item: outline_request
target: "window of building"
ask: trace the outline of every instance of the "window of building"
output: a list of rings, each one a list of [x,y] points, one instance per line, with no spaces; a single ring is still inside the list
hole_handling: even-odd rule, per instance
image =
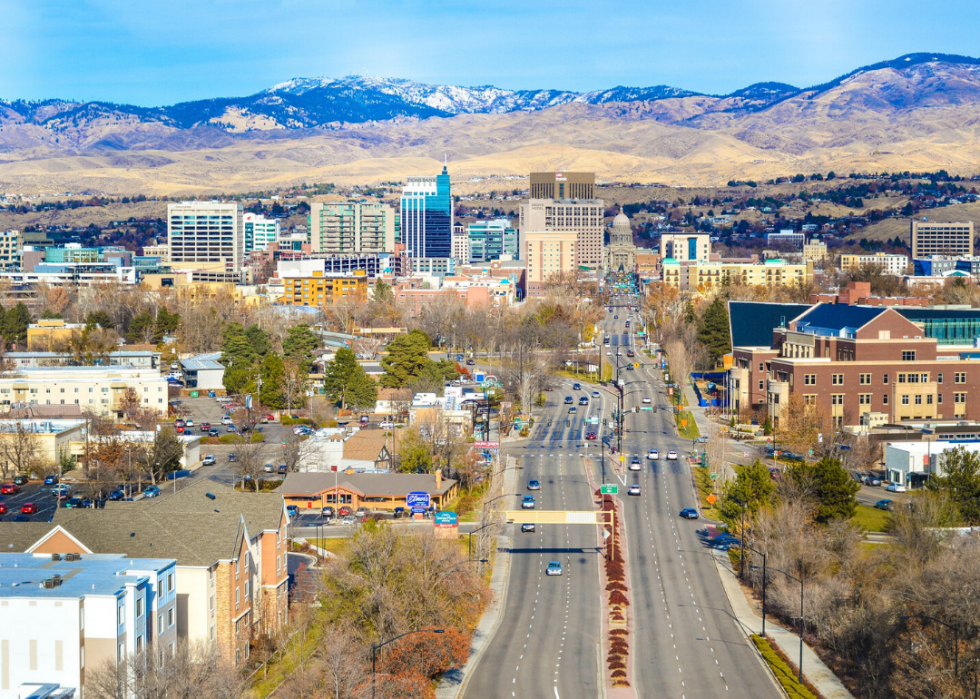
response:
[[[175,588],[175,577],[174,573],[168,574],[168,578],[167,591],[169,592],[173,592]]]
[[[136,654],[138,655],[143,652],[143,648],[144,642],[143,644],[144,637],[141,635],[136,637]]]
[[[164,616],[162,613],[158,615],[158,635],[163,633],[165,628],[164,623]]]
[[[859,394],[859,405],[871,405],[871,394]]]
[[[125,623],[125,615],[124,606],[118,606],[117,609],[117,624],[121,626]]]
[[[954,383],[959,384],[966,384],[966,372],[955,372],[954,377]]]
[[[937,402],[938,404],[942,404],[943,402],[943,394],[939,393],[938,395],[937,393]]]
[[[240,589],[236,588],[235,594],[236,606],[236,610],[240,605]]]
[[[916,361],[916,351],[912,350],[902,350],[902,361]]]
[[[172,628],[175,624],[175,608],[170,608],[167,613],[167,627]]]
[[[246,580],[244,587],[244,596],[246,600],[248,600],[250,595],[250,582]]]
[[[942,384],[943,382],[943,375],[942,373],[938,373],[937,376],[937,383]]]
[[[816,405],[816,394],[803,394],[803,401],[805,405]]]
[[[966,403],[966,392],[960,393],[954,393],[954,403]]]
[[[929,374],[927,373],[924,373],[920,374],[920,382],[923,383],[927,383],[929,380]]]
[[[910,403],[910,398],[908,394],[903,394],[901,397],[901,404],[904,405],[909,405]]]
[[[844,394],[832,394],[831,401],[832,405],[843,405],[844,401]]]
[[[812,374],[805,374],[804,377],[804,385],[816,385],[816,375]]]
[[[886,394],[882,394],[882,399],[883,405],[888,405],[889,403],[889,396]]]
[[[763,380],[759,380],[758,385],[758,389],[760,390],[764,390],[764,382]]]
[[[832,374],[832,385],[838,386],[843,385],[844,381],[844,374]]]
[[[889,374],[885,373],[887,374],[883,374],[883,384],[887,385],[889,382]]]
[[[859,381],[860,385],[870,385],[872,380],[872,374],[860,374]]]
[[[922,405],[922,396],[918,394],[917,393],[914,397],[914,404],[917,405]]]
[[[934,401],[933,400],[933,395],[929,393],[926,397],[926,404],[928,405],[932,405]]]
[[[144,613],[144,601],[141,597],[136,600],[136,618],[142,617]]]
[[[759,371],[764,371],[764,363],[759,362]]]

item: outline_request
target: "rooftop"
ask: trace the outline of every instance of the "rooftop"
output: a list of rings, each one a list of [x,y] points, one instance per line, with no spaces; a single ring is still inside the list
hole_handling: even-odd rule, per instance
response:
[[[441,486],[437,489],[435,474],[409,474],[395,473],[373,474],[319,473],[309,472],[307,473],[289,473],[283,483],[275,492],[285,495],[311,495],[333,490],[336,478],[339,487],[365,495],[403,496],[415,491],[423,491],[433,495],[442,495],[449,491],[457,482],[452,479],[442,479]]]
[[[78,561],[53,561],[50,554],[0,553],[0,597],[80,598],[89,595],[108,596],[121,594],[129,584],[148,579],[148,573],[165,570],[176,562],[172,559],[161,558],[143,559],[128,559],[118,554],[82,555]],[[50,579],[55,575],[61,576],[61,584],[52,588],[45,588],[42,581]]]
[[[796,330],[800,332],[813,334],[830,335],[841,337],[853,337],[856,331],[887,310],[887,307],[876,307],[835,304],[818,304],[797,319]]]
[[[211,353],[199,354],[184,360],[180,360],[180,364],[184,370],[194,371],[207,370],[219,370],[224,371],[225,366],[219,362],[221,355],[220,351]]]
[[[732,347],[771,347],[773,340],[773,328],[787,327],[791,321],[813,307],[808,304],[775,303],[755,302],[729,301],[728,305],[732,343]]]

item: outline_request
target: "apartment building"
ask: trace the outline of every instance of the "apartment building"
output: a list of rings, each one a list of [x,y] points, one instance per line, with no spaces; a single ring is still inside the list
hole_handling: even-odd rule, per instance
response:
[[[245,255],[244,212],[242,203],[203,202],[191,201],[168,204],[168,247],[167,258],[171,265],[184,267],[205,264],[224,267],[236,272],[242,268]]]
[[[595,174],[591,172],[531,172],[530,177],[529,199],[595,199]]]
[[[20,271],[21,267],[23,250],[21,233],[16,230],[7,230],[0,233],[0,271],[5,272],[15,272]]]
[[[822,242],[810,242],[803,245],[803,259],[809,261],[824,261],[828,256],[828,249],[826,243]]]
[[[66,352],[27,351],[23,352],[14,351],[5,353],[5,358],[16,367],[74,366],[80,364],[79,359]],[[95,359],[94,364],[109,366],[129,366],[152,369],[159,368],[161,353],[153,350],[119,350],[108,353],[107,357]]]
[[[130,390],[139,398],[142,407],[156,411],[163,417],[168,413],[168,388],[166,380],[157,370],[132,367],[84,367],[56,366],[22,368],[9,372],[0,373],[0,412],[9,412],[13,406],[34,405],[78,405],[83,410],[93,411],[99,414],[122,416],[122,401]]]
[[[458,225],[454,229],[452,240],[452,258],[459,264],[466,264],[469,262],[471,253],[469,237],[465,229]]]
[[[526,263],[526,295],[530,297],[543,295],[546,282],[552,275],[565,272],[578,272],[577,249],[579,234],[573,231],[555,232],[522,231],[522,258]]]
[[[681,291],[705,291],[726,285],[763,286],[791,286],[810,283],[813,277],[813,263],[809,261],[803,264],[789,264],[781,259],[770,259],[760,263],[703,262],[683,263],[673,259],[664,259],[662,263],[662,282]]]
[[[256,250],[267,250],[270,244],[277,243],[280,237],[280,220],[275,218],[268,218],[259,214],[247,213],[243,215],[244,249],[246,253]]]
[[[980,360],[974,353],[939,344],[935,338],[926,337],[922,328],[893,308],[818,304],[788,323],[773,330],[773,347],[734,347],[733,389],[742,406],[750,404],[748,392],[765,390],[767,414],[778,420],[780,410],[792,394],[797,394],[820,416],[828,429],[878,422],[897,423],[916,420],[973,419],[980,417],[980,394],[974,389],[980,383]]]
[[[906,255],[897,254],[876,253],[872,254],[841,254],[840,259],[840,268],[842,272],[849,272],[856,271],[863,267],[876,266],[880,267],[885,274],[897,276],[905,275],[908,271],[909,265],[909,259]]]
[[[972,256],[974,248],[974,222],[945,223],[928,221],[925,217],[922,221],[912,220],[910,226],[911,251],[913,258],[923,258],[934,254],[959,256],[961,255]]]
[[[356,272],[350,275],[325,275],[315,271],[311,276],[283,278],[284,290],[281,302],[287,305],[302,306],[317,306],[324,307],[334,305],[345,299],[354,299],[363,303],[367,298],[368,278],[365,274]]]
[[[2,552],[0,556],[0,699],[21,699],[20,686],[29,683],[54,683],[77,690],[80,697],[85,697],[86,676],[106,665],[124,663],[127,657],[147,652],[172,653],[177,640],[176,613],[177,604],[176,563],[172,558],[125,558],[119,555],[38,554]]]
[[[526,232],[551,233],[575,232],[576,236],[576,253],[575,264],[580,267],[596,270],[601,266],[603,258],[604,214],[604,202],[600,199],[577,200],[573,199],[531,199],[521,203],[519,225],[521,240]]]
[[[395,248],[397,212],[391,206],[380,203],[352,202],[328,203],[313,202],[311,206],[308,222],[312,253],[347,254],[376,253],[392,253]]]
[[[0,522],[0,538],[14,551],[42,554],[73,554],[114,553],[136,558],[150,554],[174,559],[176,576],[176,636],[194,642],[215,645],[224,657],[239,665],[249,658],[251,643],[260,635],[273,633],[286,622],[289,603],[286,524],[288,520],[281,494],[245,493],[203,478],[164,498],[105,509],[59,509],[51,523]]]
[[[660,257],[665,260],[670,259],[680,262],[688,262],[695,261],[701,263],[707,263],[710,259],[710,237],[706,234],[663,234],[660,240]]]

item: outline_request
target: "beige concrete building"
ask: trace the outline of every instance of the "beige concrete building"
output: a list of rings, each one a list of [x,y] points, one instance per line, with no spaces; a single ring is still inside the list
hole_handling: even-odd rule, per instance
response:
[[[309,216],[310,242],[314,253],[346,254],[357,253],[375,253],[394,252],[396,210],[387,204],[355,202],[329,203],[313,202]]]
[[[596,199],[587,200],[555,199],[531,199],[520,204],[520,236],[524,247],[523,239],[526,232],[574,232],[576,236],[576,263],[579,267],[598,270],[603,260],[604,201]]]
[[[924,219],[920,221],[912,220],[910,227],[912,259],[924,258],[934,254],[961,256],[973,256],[974,222],[946,223],[928,221]]]
[[[828,252],[827,245],[822,242],[813,242],[809,243],[806,243],[803,248],[803,259],[809,261],[824,261],[828,256]]]
[[[21,235],[19,231],[15,230],[0,232],[0,271],[5,272],[15,272],[20,271],[23,248]]]
[[[682,291],[706,292],[728,284],[750,286],[764,285],[768,286],[781,285],[789,286],[811,282],[813,278],[813,263],[797,264],[788,264],[780,259],[767,260],[763,263],[729,263],[717,262],[699,263],[682,263],[676,260],[669,259],[662,262],[663,282]]]
[[[880,266],[885,274],[900,276],[908,273],[910,260],[907,256],[898,254],[875,253],[873,254],[841,254],[840,259],[840,271],[845,272],[856,271],[862,267],[875,266]]]
[[[168,204],[168,262],[177,267],[202,266],[207,264],[220,265],[233,272],[242,269],[245,254],[244,213],[242,203],[204,202],[193,201]]]
[[[593,199],[595,195],[595,174],[590,172],[531,172],[530,177],[530,199]]]
[[[165,244],[161,244],[157,245],[149,245],[143,247],[143,255],[151,257],[159,257],[161,262],[169,262],[169,246]]]
[[[573,231],[563,232],[546,232],[530,231],[522,234],[522,258],[527,262],[526,291],[527,296],[540,296],[543,292],[545,283],[553,274],[577,271],[576,258],[576,248],[579,235]]]
[[[70,324],[61,319],[41,319],[37,324],[29,324],[27,334],[27,350],[52,351],[66,347],[75,332],[81,332],[84,328],[84,324]]]
[[[6,460],[7,471],[17,473],[18,465],[5,457],[18,453],[26,453],[32,448],[38,465],[45,467],[58,464],[61,459],[71,457],[75,443],[84,445],[84,429],[87,421],[78,419],[24,419],[20,420],[8,419],[0,419],[0,444],[10,448],[0,449],[0,461]],[[30,475],[25,473],[18,475]]]
[[[107,367],[53,367],[23,368],[13,372],[0,373],[0,412],[9,412],[13,406],[34,405],[80,405],[82,410],[89,410],[105,415],[121,415],[123,399],[131,388],[139,400],[141,407],[151,409],[165,417],[168,411],[168,384],[158,370],[111,366]]]
[[[706,234],[666,234],[661,237],[660,248],[661,259],[671,259],[681,262],[695,261],[705,263],[710,260],[710,237]]]

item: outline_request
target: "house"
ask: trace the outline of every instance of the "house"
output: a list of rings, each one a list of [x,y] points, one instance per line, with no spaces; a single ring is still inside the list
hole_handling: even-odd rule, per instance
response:
[[[459,481],[443,478],[440,471],[433,474],[404,474],[400,473],[360,474],[349,471],[330,473],[289,473],[283,483],[275,492],[281,494],[287,505],[294,505],[300,509],[319,509],[326,506],[347,505],[353,509],[364,507],[374,510],[393,510],[398,507],[406,507],[407,495],[411,492],[428,492],[432,503],[438,509],[444,509],[459,493]]]
[[[7,551],[46,554],[121,554],[132,558],[163,557],[176,559],[177,635],[190,641],[216,645],[221,655],[239,665],[249,657],[251,642],[260,635],[274,632],[286,622],[288,599],[286,513],[282,498],[279,494],[239,492],[217,482],[201,479],[164,498],[131,502],[109,502],[105,509],[59,509],[51,523],[0,522],[0,541],[7,543]]]
[[[389,438],[385,430],[361,429],[343,442],[343,457],[345,461],[364,461],[373,464],[370,468],[390,470],[392,466],[392,460],[388,445]]]

